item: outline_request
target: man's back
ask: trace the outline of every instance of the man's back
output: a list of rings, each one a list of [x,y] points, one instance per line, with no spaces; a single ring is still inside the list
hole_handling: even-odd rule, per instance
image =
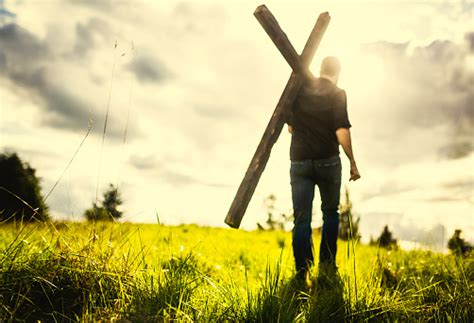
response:
[[[292,138],[290,153],[291,160],[290,175],[294,216],[294,222],[292,246],[295,259],[296,277],[300,280],[305,280],[310,267],[313,263],[312,234],[312,227],[313,201],[316,184],[319,189],[321,200],[321,209],[323,217],[319,255],[320,268],[328,268],[332,271],[336,269],[336,260],[339,219],[338,207],[339,207],[342,165],[339,155],[339,144],[342,146],[351,164],[351,180],[357,180],[360,176],[353,156],[350,133],[350,123],[348,119],[345,92],[337,86],[340,70],[340,64],[336,57],[327,57],[322,61],[320,77],[308,80],[300,92],[287,122]]]
[[[290,159],[293,161],[299,161],[309,159],[322,159],[331,157],[339,154],[339,144],[335,132],[339,128],[351,128],[347,113],[346,96],[345,91],[339,88],[329,80],[324,78],[316,78],[310,81],[307,81],[300,91],[288,123],[292,128],[292,139],[290,151]]]

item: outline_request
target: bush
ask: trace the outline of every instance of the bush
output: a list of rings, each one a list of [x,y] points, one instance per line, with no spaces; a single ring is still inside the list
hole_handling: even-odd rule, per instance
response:
[[[48,209],[41,194],[41,189],[38,178],[36,176],[36,170],[27,163],[22,161],[16,153],[1,153],[0,158],[0,220],[5,221],[22,220],[26,221],[39,220],[43,221],[49,219]]]
[[[387,225],[385,225],[383,230],[379,238],[375,241],[371,240],[370,244],[375,245],[377,245],[381,247],[389,249],[396,248],[397,244],[397,239],[393,238],[393,233],[389,230]]]
[[[359,227],[360,217],[354,215],[352,209],[353,205],[350,197],[348,188],[346,186],[345,191],[345,199],[344,203],[341,203],[339,207],[340,216],[339,217],[340,221],[339,228],[339,238],[346,241],[354,239],[355,240],[360,239]]]
[[[295,217],[291,214],[287,214],[283,212],[279,212],[275,207],[276,197],[274,194],[270,194],[269,196],[264,199],[264,205],[267,210],[267,218],[266,225],[263,225],[257,222],[257,226],[259,230],[266,230],[271,231],[278,230],[285,231],[285,227],[287,223],[291,223]]]
[[[472,252],[472,246],[466,241],[461,237],[462,230],[457,229],[449,240],[448,243],[448,247],[454,255],[467,255],[471,250]]]
[[[92,208],[86,210],[84,215],[88,221],[101,221],[106,220],[111,221],[115,220],[119,218],[123,215],[123,212],[119,211],[118,208],[123,202],[123,201],[117,188],[112,184],[109,184],[109,188],[103,195],[103,201],[101,202],[101,206],[99,206],[94,202]]]

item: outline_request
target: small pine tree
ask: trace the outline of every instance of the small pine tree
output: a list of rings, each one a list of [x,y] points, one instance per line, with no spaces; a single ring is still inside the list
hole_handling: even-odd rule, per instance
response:
[[[30,221],[37,220],[44,221],[49,219],[48,208],[41,194],[41,189],[38,177],[36,175],[36,170],[27,163],[22,161],[20,157],[15,153],[1,153],[0,158],[0,221],[8,221],[19,220]]]
[[[86,210],[84,215],[88,221],[101,221],[106,220],[111,221],[121,218],[124,212],[119,211],[118,208],[123,202],[123,201],[117,188],[113,184],[109,184],[108,190],[104,192],[102,201],[100,206],[95,203],[94,202],[92,208]]]
[[[285,231],[285,224],[292,221],[293,217],[282,212],[278,215],[276,215],[276,211],[275,207],[276,197],[274,194],[270,194],[269,196],[264,199],[264,204],[267,210],[267,216],[266,227],[257,222],[257,226],[259,230],[270,230],[268,231],[278,230]]]
[[[275,204],[276,198],[274,194],[270,194],[264,201],[265,206],[266,204],[267,210],[267,219],[266,223],[268,228],[268,230],[275,230],[277,226],[277,220],[276,222],[274,218],[273,220],[273,214],[275,210]]]
[[[360,217],[354,215],[352,210],[353,206],[352,202],[350,199],[350,195],[349,190],[346,186],[344,191],[345,200],[343,204],[340,204],[339,209],[340,214],[339,217],[340,221],[339,228],[339,238],[346,241],[354,239],[356,240],[360,239],[359,227]]]
[[[472,250],[472,246],[466,241],[461,237],[462,230],[458,229],[457,229],[449,240],[448,243],[448,247],[454,255],[466,255]]]
[[[383,230],[379,238],[376,240],[376,244],[381,247],[389,249],[394,248],[397,246],[397,239],[393,238],[393,233],[389,230],[387,225],[385,225]]]
[[[102,204],[103,207],[110,216],[111,217],[115,219],[122,217],[123,213],[116,208],[124,202],[119,194],[118,189],[111,184],[109,184],[109,188],[104,194],[104,198]]]

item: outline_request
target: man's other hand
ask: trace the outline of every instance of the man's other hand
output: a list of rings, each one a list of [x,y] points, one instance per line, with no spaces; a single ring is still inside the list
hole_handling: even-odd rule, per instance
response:
[[[350,175],[350,180],[348,181],[354,181],[358,180],[361,176],[355,163],[353,164],[351,164]]]
[[[350,175],[350,181],[355,181],[359,179],[361,177],[356,165],[352,150],[352,147],[350,131],[348,128],[340,128],[336,130],[336,136],[340,145],[342,146],[351,164]]]

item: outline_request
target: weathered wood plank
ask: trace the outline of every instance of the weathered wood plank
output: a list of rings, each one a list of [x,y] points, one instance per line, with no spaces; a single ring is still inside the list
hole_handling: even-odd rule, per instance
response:
[[[254,15],[266,32],[287,62],[292,68],[294,72],[302,74],[308,70],[307,68],[304,68],[299,55],[294,48],[288,38],[285,32],[284,33],[279,24],[273,15],[265,5],[261,5],[255,10]]]
[[[253,194],[270,156],[271,150],[278,138],[280,134],[287,117],[287,113],[292,106],[302,84],[303,80],[300,74],[293,72],[283,92],[259,144],[236,194],[226,217],[225,223],[234,228],[238,228],[244,215]],[[255,10],[255,15],[277,47],[293,69],[307,75],[308,67],[318,47],[330,20],[330,16],[327,12],[320,14],[300,57],[299,57],[285,34],[278,25],[278,23],[269,10],[264,6],[260,6]]]

